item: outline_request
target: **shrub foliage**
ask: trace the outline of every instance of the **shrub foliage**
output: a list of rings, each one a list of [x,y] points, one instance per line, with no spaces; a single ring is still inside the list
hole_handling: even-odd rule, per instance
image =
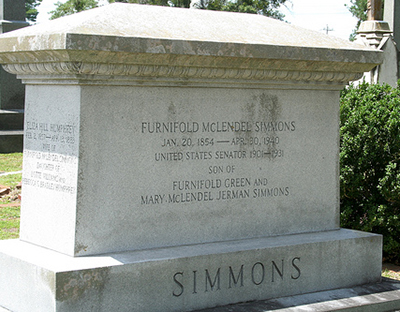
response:
[[[383,256],[386,261],[400,262],[400,111],[400,89],[385,85],[371,85],[363,83],[357,87],[351,86],[343,91],[341,97],[340,118],[341,122],[340,131],[340,169],[341,209],[341,226],[349,228],[383,234],[384,238]]]

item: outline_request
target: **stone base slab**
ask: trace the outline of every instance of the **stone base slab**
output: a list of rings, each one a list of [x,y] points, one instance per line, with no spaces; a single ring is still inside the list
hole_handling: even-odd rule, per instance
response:
[[[322,311],[326,312],[335,311],[358,312],[369,312],[400,311],[400,281],[384,278],[382,282],[378,283],[359,286],[351,288],[338,289],[320,292],[286,297],[281,298],[228,305],[214,308],[198,310],[193,312],[264,312],[268,311],[283,312],[316,311]],[[0,307],[0,312],[9,312],[10,310]]]
[[[246,312],[250,311],[255,312],[263,312],[267,311],[284,312],[315,311],[326,311],[366,312],[400,311],[400,281],[384,278],[381,283],[370,284],[348,288],[332,290],[307,294],[253,302],[243,303],[214,308],[199,310],[195,312]]]
[[[291,235],[157,249],[108,254],[97,256],[75,258],[17,240],[0,241],[0,306],[13,311],[164,311],[190,311],[249,301],[264,300],[379,282],[381,274],[381,249],[382,239],[380,235],[342,229],[333,231]]]

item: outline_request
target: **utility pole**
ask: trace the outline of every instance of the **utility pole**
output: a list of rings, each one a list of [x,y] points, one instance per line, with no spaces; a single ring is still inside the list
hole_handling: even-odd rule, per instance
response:
[[[327,35],[328,35],[329,31],[333,31],[335,29],[329,28],[328,24],[327,23],[325,28],[322,29],[325,30]]]

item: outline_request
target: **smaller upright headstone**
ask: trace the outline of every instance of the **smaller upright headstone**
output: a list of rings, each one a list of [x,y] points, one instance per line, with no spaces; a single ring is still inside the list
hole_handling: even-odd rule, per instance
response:
[[[22,151],[23,135],[23,125],[24,93],[24,85],[17,79],[15,75],[8,73],[1,68],[0,71],[0,153],[15,152]],[[0,0],[0,33],[12,31],[30,25],[25,20],[25,0]]]

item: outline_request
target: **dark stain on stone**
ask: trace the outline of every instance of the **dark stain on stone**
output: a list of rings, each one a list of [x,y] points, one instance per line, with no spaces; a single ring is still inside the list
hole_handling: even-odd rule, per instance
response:
[[[56,277],[56,300],[59,302],[68,302],[72,303],[80,300],[84,300],[85,295],[89,292],[94,292],[100,295],[103,291],[105,286],[109,279],[110,270],[109,266],[104,268],[101,268],[86,270],[67,272],[58,273]]]
[[[170,117],[171,121],[174,121],[176,118],[176,108],[173,102],[171,101],[169,106],[168,107],[168,111],[169,119]]]
[[[260,106],[260,110],[259,115],[262,116],[263,120],[275,122],[278,121],[278,118],[281,112],[281,109],[278,101],[278,97],[275,95],[268,95],[264,93],[260,94],[258,98]]]
[[[78,243],[77,243],[75,247],[75,255],[77,255],[83,251],[84,252],[86,252],[88,247],[88,246]]]

